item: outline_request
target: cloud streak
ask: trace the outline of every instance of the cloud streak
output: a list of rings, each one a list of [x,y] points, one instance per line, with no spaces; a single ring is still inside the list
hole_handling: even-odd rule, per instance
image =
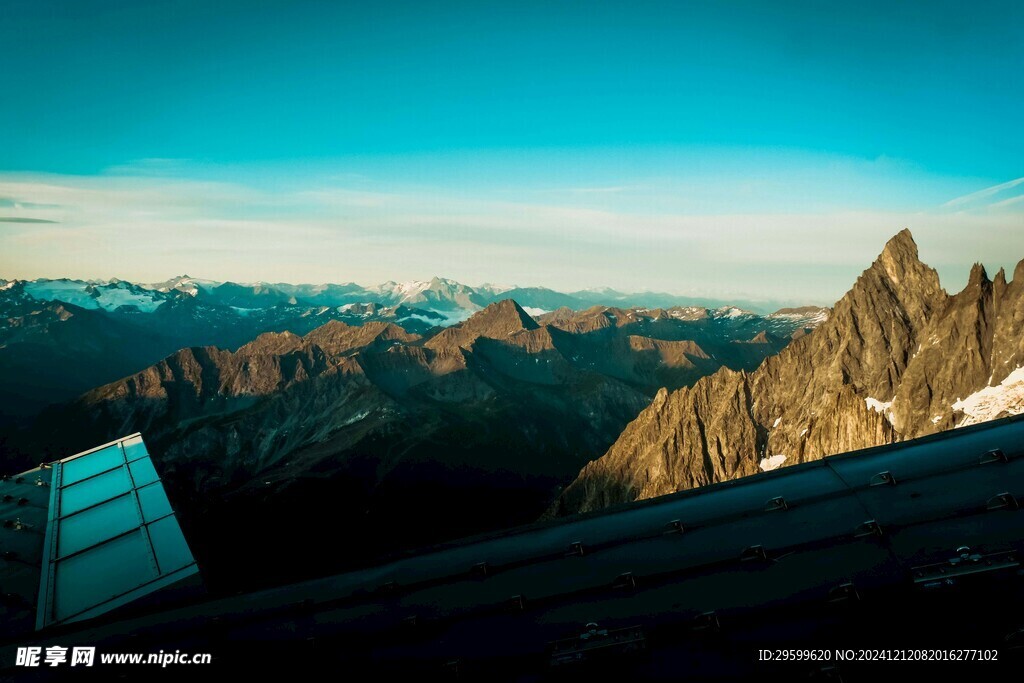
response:
[[[970,206],[978,203],[1024,184],[1024,177],[1003,183],[986,188],[973,193],[955,198],[943,204],[941,208],[958,208]],[[1010,200],[1006,200],[988,205],[994,208],[1006,206],[1016,203],[1017,198],[1011,198]]]

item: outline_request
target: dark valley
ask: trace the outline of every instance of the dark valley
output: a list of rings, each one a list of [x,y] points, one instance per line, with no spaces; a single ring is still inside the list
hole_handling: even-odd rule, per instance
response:
[[[160,301],[150,312],[133,305],[107,310],[67,302],[26,300],[24,282],[5,289],[20,318],[9,317],[8,341],[0,357],[22,358],[25,372],[49,364],[58,351],[65,365],[86,370],[108,357],[125,364],[139,363],[140,354],[117,353],[124,347],[149,352],[191,334],[234,339],[251,328],[238,320],[287,329],[264,333],[243,344],[188,346],[129,376],[91,390],[69,403],[50,407],[26,427],[8,430],[3,461],[13,470],[127,433],[142,431],[211,583],[245,583],[244,564],[261,562],[260,582],[324,571],[335,566],[334,555],[315,552],[328,528],[345,546],[341,556],[356,564],[385,553],[534,520],[583,464],[604,452],[661,387],[681,388],[722,367],[749,371],[827,318],[828,309],[806,308],[762,316],[733,307],[561,308],[532,316],[513,299],[501,299],[448,326],[422,324],[444,314],[399,303],[340,304],[325,310],[304,308],[309,302],[271,300],[237,319],[226,302],[203,302],[201,292],[112,286]],[[264,553],[267,535],[274,537],[274,556]],[[239,287],[231,287],[232,303],[241,303]],[[261,298],[268,292],[246,290],[247,296]],[[442,307],[435,299],[417,304]]]

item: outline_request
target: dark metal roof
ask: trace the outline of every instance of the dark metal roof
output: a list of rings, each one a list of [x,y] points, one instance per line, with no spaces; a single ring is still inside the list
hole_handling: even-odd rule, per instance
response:
[[[49,484],[52,472],[50,468],[38,468],[0,479],[0,636],[31,630],[34,624],[50,492]]]
[[[1010,418],[913,441],[825,459],[591,515],[535,525],[436,548],[367,569],[245,595],[213,600],[90,626],[90,638],[113,643],[125,633],[162,647],[189,642],[196,651],[221,643],[278,643],[308,638],[327,639],[331,660],[370,658],[382,664],[409,662],[431,667],[455,660],[476,663],[528,656],[543,662],[546,645],[581,633],[591,621],[630,644],[642,641],[632,627],[706,630],[778,607],[829,606],[859,596],[885,606],[879,598],[1007,571],[1015,578],[1024,544],[1024,517],[1019,510],[1024,488],[1024,417]]]

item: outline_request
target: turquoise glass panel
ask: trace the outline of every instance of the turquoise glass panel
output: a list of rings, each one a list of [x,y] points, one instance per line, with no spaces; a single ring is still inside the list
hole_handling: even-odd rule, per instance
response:
[[[131,487],[127,472],[124,466],[106,473],[101,474],[64,488],[60,493],[60,515],[66,516],[129,491]]]
[[[144,521],[149,522],[172,513],[172,509],[162,486],[158,483],[141,488],[137,491],[141,505]]]
[[[116,467],[124,462],[121,449],[118,443],[97,451],[62,463],[62,485],[67,485]]]
[[[167,517],[148,526],[150,537],[161,573],[168,573],[192,563],[194,560],[185,541],[177,521],[175,517]]]
[[[128,494],[112,500],[100,505],[62,519],[58,525],[58,556],[62,557],[140,526],[139,512],[133,495]]]
[[[136,531],[91,549],[78,555],[58,562],[55,567],[54,598],[55,618],[60,620],[100,604],[152,580],[158,576],[152,564],[145,539],[141,532]]]
[[[129,462],[147,456],[148,453],[141,437],[133,437],[122,442],[126,459]]]
[[[134,484],[136,488],[141,487],[153,482],[158,481],[159,478],[150,458],[145,458],[133,462],[129,464]]]

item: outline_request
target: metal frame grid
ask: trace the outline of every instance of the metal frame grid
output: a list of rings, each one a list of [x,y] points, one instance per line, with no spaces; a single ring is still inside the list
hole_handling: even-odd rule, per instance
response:
[[[53,463],[49,510],[43,550],[36,624],[37,630],[56,624],[78,621],[102,614],[197,573],[198,568],[186,543],[140,434],[136,433]],[[67,563],[75,558],[88,558],[94,551],[114,548],[113,543],[134,536],[142,540],[147,557],[149,573],[131,581],[134,585],[111,594],[101,591],[90,599],[78,601],[89,604],[59,615],[58,572],[72,570]],[[177,558],[177,562],[161,568],[161,550]],[[163,541],[155,540],[153,526],[163,527]],[[89,518],[98,514],[108,516],[90,525]],[[169,537],[172,541],[172,549],[165,542]]]

